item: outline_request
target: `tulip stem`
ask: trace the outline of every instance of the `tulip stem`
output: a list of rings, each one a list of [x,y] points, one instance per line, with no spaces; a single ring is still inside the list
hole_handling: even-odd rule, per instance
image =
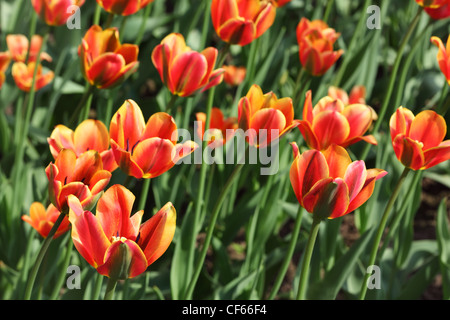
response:
[[[306,294],[307,285],[309,274],[309,268],[311,259],[319,228],[321,219],[316,219],[313,215],[313,219],[307,244],[303,255],[303,259],[301,265],[301,271],[297,296],[297,300],[305,300]]]
[[[397,80],[397,74],[403,54],[405,48],[407,43],[419,21],[423,9],[420,5],[415,16],[409,26],[406,34],[402,40],[398,49],[390,77],[387,90],[379,113],[378,118],[374,125],[373,133],[376,133],[383,122],[384,117],[386,113],[395,84]],[[360,159],[364,160],[368,153],[371,144],[366,144],[361,155]]]
[[[36,277],[38,271],[42,261],[46,253],[49,246],[53,239],[53,237],[60,225],[66,215],[63,211],[58,217],[52,228],[42,244],[39,252],[30,274],[28,280],[25,293],[25,300],[30,300],[32,290]]]
[[[388,218],[390,212],[400,192],[402,184],[403,184],[407,176],[411,169],[405,167],[396,185],[386,206],[378,227],[376,237],[371,250],[370,259],[368,265],[369,266],[373,265],[375,262],[377,254],[381,240]],[[362,285],[360,295],[360,300],[364,300],[366,294],[367,288],[367,282],[371,274],[366,272]]]
[[[440,100],[436,109],[437,113],[438,113],[444,117],[447,111],[450,106],[450,98],[449,100],[447,96],[449,87],[450,86],[446,83],[444,83],[444,86],[442,91],[441,92]],[[446,99],[448,101],[445,103]]]
[[[144,210],[148,196],[150,185],[151,178],[145,178],[143,182],[140,200],[139,205],[139,210]]]
[[[197,262],[196,267],[188,288],[185,295],[185,299],[191,299],[197,281],[203,266],[206,255],[210,245],[215,224],[217,220],[222,205],[229,191],[235,180],[239,177],[239,173],[243,167],[245,163],[238,163],[231,174],[223,188],[213,209],[211,219],[208,227],[206,236],[199,259]]]
[[[174,94],[172,94],[170,99],[166,106],[166,110],[165,111],[166,113],[170,113],[175,104],[176,100],[177,100],[178,96]]]
[[[81,110],[79,117],[79,123],[89,118],[89,114],[92,100],[93,92],[95,87],[89,84],[87,84],[87,86],[83,95],[76,110]]]
[[[62,265],[62,269],[58,278],[56,284],[52,293],[51,298],[53,300],[57,299],[61,288],[64,282],[66,274],[67,274],[66,271],[69,263],[73,248],[73,241],[72,241],[70,233],[68,233],[67,247],[65,251],[65,254],[64,259]]]
[[[135,44],[139,46],[143,38],[145,31],[146,23],[150,15],[151,11],[151,7],[152,3],[149,3],[145,8],[138,34],[136,39]]]
[[[117,283],[117,279],[109,278],[108,277],[108,281],[104,297],[104,300],[112,300],[114,296],[115,290]]]
[[[298,240],[299,233],[301,228],[303,213],[303,207],[299,205],[299,208],[297,214],[293,231],[291,234],[291,237],[288,249],[281,266],[280,271],[275,281],[273,286],[272,291],[269,297],[270,300],[274,299],[276,294],[277,294],[280,287],[284,278],[290,263]]]

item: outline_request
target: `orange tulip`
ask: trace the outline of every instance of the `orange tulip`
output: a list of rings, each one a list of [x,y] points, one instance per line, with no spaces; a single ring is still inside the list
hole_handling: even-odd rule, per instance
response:
[[[78,50],[81,62],[82,72],[86,80],[92,85],[102,89],[110,88],[120,84],[132,73],[137,69],[139,62],[137,61],[139,49],[138,45],[128,44],[120,44],[119,35],[117,28],[110,28],[103,30],[99,25],[93,25],[86,33]]]
[[[303,119],[299,121],[299,128],[306,142],[310,148],[321,150],[327,149],[332,144],[336,144],[343,147],[347,147],[361,140],[376,145],[378,141],[371,135],[363,136],[372,124],[374,117],[374,112],[372,108],[364,104],[356,103],[345,106],[341,100],[332,98],[328,96],[320,99],[313,109],[312,105],[311,90],[306,93],[306,98],[303,109]]]
[[[241,84],[244,80],[246,75],[246,68],[244,67],[239,67],[232,65],[225,65],[222,67],[224,70],[224,81],[231,86],[237,86]]]
[[[77,158],[76,153],[70,149],[62,149],[59,153],[54,163],[50,163],[45,170],[49,183],[49,196],[52,203],[60,212],[68,212],[67,197],[71,194],[78,197],[84,208],[89,208],[94,205],[103,190],[108,184],[111,178],[111,173],[103,168],[102,160],[97,151],[93,150],[86,151]]]
[[[97,2],[102,8],[108,12],[119,15],[126,16],[133,14],[137,12],[145,7],[149,4],[153,2],[153,0],[97,0]]]
[[[28,92],[31,90],[36,63],[34,62],[30,62],[26,64],[22,62],[14,62],[12,69],[12,75],[15,82],[19,89]],[[54,77],[53,71],[49,71],[43,75],[42,70],[42,66],[40,63],[37,67],[37,72],[35,82],[35,90],[37,91],[44,87],[52,81]]]
[[[8,52],[0,52],[0,88],[1,88],[5,80],[5,72],[7,69],[9,65],[11,58],[10,53]]]
[[[352,161],[346,150],[342,147],[333,144],[323,151],[312,149],[306,151],[300,155],[296,142],[292,143],[294,159],[290,169],[290,181],[298,201],[302,207],[319,219],[332,219],[340,217],[353,211],[361,206],[369,199],[373,192],[376,181],[388,173],[380,169],[366,169],[364,161],[360,160],[356,161]]]
[[[437,55],[437,59],[439,66],[447,81],[450,86],[450,36],[448,36],[446,45],[445,47],[441,39],[435,36],[431,36],[431,42],[438,47],[439,50]]]
[[[364,86],[360,85],[357,86],[355,86],[351,89],[350,94],[346,94],[348,93],[342,89],[333,86],[329,87],[328,92],[328,96],[334,99],[338,99],[342,101],[344,103],[344,107],[350,104],[355,104],[357,103],[362,104],[366,104],[365,95],[366,97],[366,90]]]
[[[68,200],[70,207],[69,219],[72,225],[72,237],[75,247],[84,259],[97,270],[100,274],[117,280],[135,277],[142,273],[167,250],[173,238],[176,227],[176,211],[173,205],[169,202],[148,220],[141,224],[144,211],[140,210],[130,217],[135,197],[129,190],[120,185],[113,185],[99,199],[95,215],[89,211],[84,211],[82,206],[76,197],[70,196]]]
[[[91,150],[96,150],[101,156],[104,169],[111,172],[115,170],[117,167],[112,150],[110,147],[109,133],[107,128],[101,121],[92,119],[87,119],[80,124],[74,131],[63,125],[57,125],[52,132],[50,136],[47,140],[49,144],[50,150],[54,158],[56,159],[62,149],[72,149],[78,157],[85,152]]]
[[[33,35],[31,39],[31,46],[27,37],[21,34],[10,34],[6,36],[7,46],[13,60],[17,62],[26,62],[27,53],[29,54],[28,61],[33,62],[37,60],[36,58],[41,48],[43,39],[40,35]],[[41,52],[40,60],[45,60],[51,62],[52,58],[45,52]]]
[[[158,176],[172,168],[177,161],[190,154],[198,147],[193,141],[187,141],[182,144],[177,144],[178,136],[177,127],[174,120],[169,114],[162,112],[155,113],[149,119],[146,124],[141,110],[134,101],[129,99],[122,105],[112,118],[110,126],[110,133],[111,145],[116,162],[125,173],[138,179],[145,178],[150,178]]]
[[[430,8],[428,7],[424,8],[425,12],[433,19],[436,20],[445,19],[449,17],[450,17],[450,1],[448,0],[447,0],[446,4],[442,5],[441,7],[435,8]]]
[[[222,145],[226,143],[227,138],[233,135],[235,131],[238,127],[237,118],[231,117],[225,119],[222,111],[218,108],[212,108],[211,115],[210,124],[207,136],[208,146],[214,147]],[[196,118],[200,123],[197,129],[198,131],[197,133],[202,141],[204,138],[204,131],[206,120],[206,114],[202,112],[196,113]]]
[[[294,111],[292,101],[289,97],[278,99],[276,95],[272,92],[264,94],[259,86],[255,84],[251,87],[246,96],[240,99],[238,106],[238,118],[239,128],[248,132],[247,140],[250,145],[257,147],[265,147],[300,124],[298,120],[294,120]]]
[[[422,111],[415,116],[409,109],[401,107],[391,116],[390,123],[390,131],[393,148],[398,159],[403,165],[414,170],[422,170],[427,169],[449,159],[450,159],[450,140],[443,141],[446,135],[447,129],[446,122],[442,116],[431,110]]]
[[[333,49],[334,44],[341,34],[329,27],[324,21],[320,20],[311,21],[306,18],[302,18],[297,26],[296,32],[298,45],[299,45],[299,55],[300,61],[304,68],[313,76],[321,76],[338,60],[343,53],[343,49],[335,51]]]
[[[31,0],[32,5],[34,9],[41,19],[45,21],[47,25],[56,26],[64,25],[73,13],[72,7],[74,6],[81,7],[86,0]]]
[[[171,33],[162,40],[160,44],[155,47],[152,53],[152,61],[158,72],[162,81],[168,88],[172,94],[184,97],[189,96],[200,90],[204,91],[219,84],[223,78],[223,68],[214,69],[218,53],[217,48],[209,47],[200,52],[196,52],[186,45],[184,37],[178,33]]]
[[[211,14],[213,26],[219,37],[224,41],[231,44],[236,44],[241,46],[245,46],[261,36],[274,22],[276,14],[276,8],[271,1],[249,0],[213,0],[211,6]]]
[[[58,218],[60,213],[52,203],[46,209],[42,203],[38,202],[33,202],[30,208],[30,215],[23,215],[22,220],[28,223],[44,238],[46,238]],[[67,216],[65,216],[62,221],[60,225],[56,231],[53,237],[54,239],[59,237],[70,229],[70,224]]]

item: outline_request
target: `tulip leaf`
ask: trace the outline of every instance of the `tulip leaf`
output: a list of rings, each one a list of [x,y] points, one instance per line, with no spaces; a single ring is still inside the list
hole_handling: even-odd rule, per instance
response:
[[[438,246],[440,259],[440,265],[442,278],[443,294],[443,299],[450,299],[450,230],[446,203],[448,198],[444,198],[440,203],[437,211],[436,226],[436,237],[438,242]]]
[[[339,291],[359,261],[362,253],[368,251],[375,230],[371,228],[364,233],[349,249],[349,250],[338,259],[335,264],[325,275],[322,281],[314,283],[310,288],[307,295],[308,299],[335,299]]]

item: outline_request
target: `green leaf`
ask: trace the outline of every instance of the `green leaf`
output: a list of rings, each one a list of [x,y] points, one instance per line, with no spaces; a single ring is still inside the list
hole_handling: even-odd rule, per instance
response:
[[[367,251],[371,241],[374,232],[374,228],[368,230],[352,245],[348,251],[337,260],[335,265],[326,274],[322,281],[313,284],[308,291],[308,299],[335,299],[339,291],[359,261],[361,254]]]
[[[438,245],[442,278],[443,294],[444,294],[443,299],[450,299],[450,238],[449,223],[447,215],[447,198],[443,198],[439,206],[437,211],[436,226],[436,236]]]

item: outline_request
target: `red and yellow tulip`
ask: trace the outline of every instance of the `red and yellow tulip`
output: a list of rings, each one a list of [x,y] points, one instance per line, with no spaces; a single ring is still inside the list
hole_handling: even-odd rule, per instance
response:
[[[247,132],[247,140],[250,145],[257,147],[265,147],[300,124],[298,120],[294,120],[294,111],[292,99],[288,97],[278,99],[276,95],[272,92],[264,94],[260,86],[255,84],[251,87],[246,96],[240,99],[238,106],[238,118],[239,128]]]
[[[31,0],[32,5],[34,9],[41,19],[47,24],[51,26],[59,26],[65,24],[69,18],[73,13],[72,7],[75,6],[80,7],[84,4],[85,0]]]
[[[276,7],[271,1],[251,0],[213,0],[211,6],[211,14],[213,26],[219,37],[224,41],[231,44],[236,44],[241,46],[245,46],[261,36],[274,22],[276,14]]]
[[[320,220],[325,219],[332,219],[340,217],[353,211],[362,205],[369,199],[373,192],[376,181],[388,173],[380,169],[366,169],[365,162],[361,160],[356,161],[352,161],[345,148],[333,144],[323,151],[312,149],[306,151],[301,155],[296,144],[292,143],[294,159],[290,169],[290,180],[297,199],[301,206]]]
[[[169,202],[147,221],[141,224],[144,211],[140,210],[130,217],[135,197],[129,190],[120,185],[112,185],[100,198],[98,202],[95,215],[89,211],[85,211],[76,197],[70,196],[68,201],[70,206],[69,218],[72,225],[72,237],[75,247],[84,259],[102,275],[118,280],[136,277],[143,272],[166,251],[172,241],[176,227],[176,211],[173,205]]]
[[[272,0],[272,4],[273,2],[274,6],[278,7],[281,7],[289,3],[290,2],[292,1],[290,0]]]
[[[448,0],[447,0],[446,4],[443,5],[437,8],[432,8],[428,7],[424,8],[424,10],[432,19],[436,20],[445,19],[450,17],[450,1]]]
[[[226,143],[227,138],[233,135],[238,126],[237,118],[233,117],[225,118],[222,112],[219,108],[212,108],[211,112],[211,116],[209,128],[206,139],[209,146],[214,147],[222,145]],[[206,114],[202,112],[197,112],[196,117],[197,121],[201,123],[200,124],[197,129],[198,131],[197,133],[202,140],[204,139],[205,126],[206,120]]]
[[[427,8],[438,8],[446,4],[448,4],[448,0],[414,0],[421,6]]]
[[[448,36],[447,41],[445,46],[440,38],[435,36],[431,36],[431,42],[438,47],[437,59],[440,69],[444,75],[449,85],[450,85],[450,36]]]
[[[85,78],[91,85],[101,89],[111,88],[120,84],[132,73],[136,70],[139,64],[137,60],[139,51],[139,46],[132,44],[120,44],[119,35],[117,28],[110,28],[103,30],[99,25],[93,25],[86,33],[78,50],[81,62],[81,69]]]
[[[450,159],[450,140],[443,141],[446,135],[447,127],[445,120],[442,116],[431,110],[426,110],[419,112],[416,116],[407,108],[399,107],[390,119],[390,131],[393,148],[398,159],[404,166],[414,170],[424,170]]]
[[[162,112],[154,113],[145,124],[141,109],[134,101],[129,99],[122,105],[112,118],[110,125],[110,132],[111,146],[116,162],[125,173],[138,179],[145,178],[150,178],[158,176],[172,168],[178,161],[192,153],[198,146],[192,141],[187,141],[181,144],[177,143],[178,137],[177,127],[174,120],[169,114]]]
[[[17,87],[23,91],[30,92],[33,82],[33,77],[36,66],[36,62],[30,62],[26,64],[22,62],[15,62],[12,67],[12,75]],[[42,71],[42,66],[40,63],[37,67],[37,70],[35,82],[35,90],[37,91],[49,84],[53,80],[54,76],[54,71],[48,71],[45,75]]]
[[[178,33],[171,33],[162,40],[160,44],[155,47],[152,53],[152,61],[160,76],[162,81],[168,88],[172,94],[184,97],[190,96],[198,91],[204,91],[219,84],[222,80],[224,71],[222,68],[214,69],[218,53],[217,48],[209,47],[200,52],[195,51],[188,47],[183,36]]]
[[[8,51],[6,52],[0,52],[0,88],[1,88],[5,80],[5,72],[7,69],[10,63],[11,59],[10,53]]]
[[[43,39],[40,35],[33,35],[31,39],[31,44],[27,37],[21,34],[10,34],[6,36],[6,41],[8,49],[11,55],[12,60],[16,62],[26,62],[27,55],[28,53],[28,61],[33,62],[37,60],[37,55],[40,50],[42,45]],[[41,52],[40,60],[45,60],[51,62],[52,60],[51,56],[45,52]]]
[[[115,170],[117,167],[112,150],[110,148],[110,142],[108,129],[106,127],[100,120],[88,119],[78,125],[74,131],[62,124],[56,126],[47,140],[49,144],[50,150],[54,158],[56,159],[62,149],[72,149],[78,157],[85,152],[91,150],[96,150],[101,156],[103,165],[103,169],[111,172]]]
[[[115,14],[125,16],[131,15],[137,12],[145,7],[149,4],[153,2],[153,0],[97,0],[97,3],[106,11]]]
[[[22,215],[22,220],[28,223],[44,238],[46,238],[58,218],[60,213],[53,204],[49,204],[49,205],[46,209],[43,204],[39,202],[33,202],[30,207],[30,215]],[[62,221],[60,225],[56,231],[53,237],[54,239],[57,238],[69,230],[71,226],[67,216],[65,216]]]
[[[306,95],[306,98],[303,109],[303,119],[299,121],[299,128],[308,146],[313,149],[322,150],[327,149],[331,144],[336,144],[345,148],[361,140],[374,145],[378,143],[373,135],[364,135],[371,125],[373,121],[375,112],[372,108],[364,104],[357,103],[346,105],[340,99],[332,98],[328,96],[321,98],[317,104],[313,108],[312,104],[311,91],[309,90]]]
[[[315,20],[311,21],[306,18],[302,18],[297,26],[296,32],[297,40],[299,47],[299,54],[300,62],[307,72],[314,76],[321,76],[338,60],[343,53],[342,49],[334,51],[334,44],[341,34],[330,27],[322,20]]]
[[[244,80],[246,76],[246,67],[240,66],[240,67],[232,65],[225,65],[222,67],[224,70],[224,80],[228,85],[233,86],[237,86],[241,84]]]
[[[350,104],[366,104],[366,98],[365,100],[366,93],[366,89],[365,87],[361,85],[357,85],[352,88],[349,94],[344,90],[340,88],[338,88],[334,86],[330,86],[328,90],[328,96],[334,99],[338,99],[342,101],[344,103],[344,107]]]
[[[103,168],[102,160],[98,152],[94,150],[90,150],[83,153],[78,157],[74,151],[70,149],[62,149],[59,153],[54,163],[50,163],[45,170],[49,183],[49,198],[58,211],[68,213],[67,199],[69,195],[74,195],[79,199],[84,208],[90,208],[96,202],[106,186],[107,186],[111,178],[111,173]]]

